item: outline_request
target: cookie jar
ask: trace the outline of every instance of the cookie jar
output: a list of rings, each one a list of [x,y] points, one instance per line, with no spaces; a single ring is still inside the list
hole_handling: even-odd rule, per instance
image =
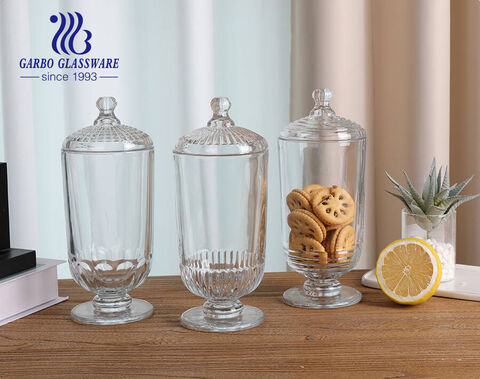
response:
[[[260,309],[242,304],[239,299],[253,291],[263,278],[265,255],[265,235],[268,147],[264,138],[250,130],[236,126],[228,113],[231,104],[228,98],[213,98],[210,104],[214,114],[206,126],[195,130],[180,138],[173,151],[176,175],[177,193],[177,218],[181,277],[186,287],[194,294],[207,299],[203,305],[186,311],[181,315],[182,326],[192,329],[211,332],[224,332],[242,330],[257,326],[263,322],[264,314]]]
[[[279,147],[282,224],[282,245],[289,266],[307,278],[303,286],[289,289],[283,293],[283,297],[286,303],[293,306],[308,308],[335,308],[355,304],[361,300],[361,294],[355,289],[341,285],[337,278],[354,268],[362,252],[364,233],[364,181],[366,150],[366,133],[359,125],[336,115],[330,104],[332,95],[329,89],[316,89],[313,93],[314,107],[308,116],[292,122],[281,132],[278,142]]]
[[[89,324],[121,324],[141,320],[151,315],[154,307],[144,300],[130,298],[128,292],[142,284],[150,271],[152,254],[153,196],[153,182],[154,148],[151,138],[142,131],[121,124],[114,114],[116,100],[112,97],[100,97],[96,103],[100,113],[93,125],[80,130],[65,138],[62,149],[62,157],[69,267],[75,281],[85,289],[96,294],[92,301],[77,305],[71,312],[72,318],[77,322]]]

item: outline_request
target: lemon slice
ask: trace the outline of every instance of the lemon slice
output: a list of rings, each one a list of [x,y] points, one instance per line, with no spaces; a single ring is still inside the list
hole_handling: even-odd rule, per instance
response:
[[[383,292],[392,300],[401,304],[418,304],[423,302],[430,298],[435,292],[439,285],[441,277],[441,264],[438,256],[434,249],[425,241],[415,238],[408,238],[391,242],[381,253],[378,259],[376,267],[376,274],[377,280]]]

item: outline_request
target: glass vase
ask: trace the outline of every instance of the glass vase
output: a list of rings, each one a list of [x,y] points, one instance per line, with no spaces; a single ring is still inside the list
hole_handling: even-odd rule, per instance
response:
[[[418,216],[411,213],[407,210],[403,208],[402,213],[402,238],[414,237],[424,240],[434,248],[440,259],[442,268],[442,275],[441,282],[447,282],[455,279],[456,249],[456,212],[454,211],[447,215]]]

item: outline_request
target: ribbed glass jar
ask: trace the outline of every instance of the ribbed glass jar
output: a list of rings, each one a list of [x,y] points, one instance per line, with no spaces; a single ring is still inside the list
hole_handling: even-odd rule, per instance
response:
[[[214,98],[211,102],[213,116],[207,125],[180,138],[174,150],[177,187],[178,233],[181,277],[186,287],[194,294],[207,299],[203,307],[192,308],[181,315],[181,322],[185,327],[203,331],[222,332],[241,330],[256,326],[264,320],[264,313],[257,308],[242,304],[239,299],[253,291],[263,278],[265,257],[265,232],[268,148],[264,138],[250,130],[236,126],[229,116],[230,101],[226,98]]]

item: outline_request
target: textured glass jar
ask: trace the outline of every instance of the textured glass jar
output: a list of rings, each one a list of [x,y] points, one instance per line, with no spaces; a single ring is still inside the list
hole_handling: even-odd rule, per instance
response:
[[[308,308],[333,308],[351,305],[361,301],[361,294],[355,289],[341,285],[337,279],[356,265],[362,252],[364,232],[364,183],[366,144],[366,132],[358,125],[336,115],[330,106],[331,92],[327,89],[318,89],[313,92],[315,106],[308,116],[293,122],[282,131],[279,138],[279,150],[282,209],[282,243],[289,267],[306,276],[307,280],[302,287],[288,289],[283,296],[286,303],[293,306]]]
[[[62,149],[66,221],[70,271],[75,281],[85,289],[96,294],[93,300],[76,306],[70,314],[76,322],[91,324],[119,324],[137,321],[152,315],[153,306],[144,300],[132,299],[127,292],[141,285],[150,271],[152,251],[153,197],[153,174],[154,154],[153,143],[148,135],[134,128],[121,124],[114,114],[116,103],[113,97],[102,97],[96,102],[100,113],[93,125],[79,130],[65,139]]]
[[[181,277],[186,287],[194,294],[207,300],[202,307],[191,308],[182,314],[181,321],[185,327],[197,330],[216,332],[226,332],[246,329],[259,325],[264,319],[264,313],[257,308],[242,304],[238,299],[252,292],[258,285],[263,277],[265,256],[265,231],[268,149],[265,139],[252,131],[236,126],[229,116],[230,101],[226,98],[214,98],[211,102],[213,116],[206,126],[195,130],[180,138],[174,150],[177,188],[178,233]]]
[[[424,240],[431,245],[439,256],[442,268],[442,273],[441,282],[447,282],[455,279],[456,255],[456,210],[447,215],[435,215],[423,216],[413,215],[404,208],[402,211],[402,238],[415,237]]]

